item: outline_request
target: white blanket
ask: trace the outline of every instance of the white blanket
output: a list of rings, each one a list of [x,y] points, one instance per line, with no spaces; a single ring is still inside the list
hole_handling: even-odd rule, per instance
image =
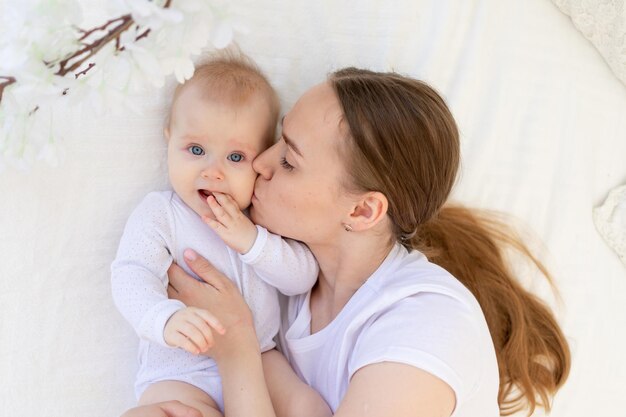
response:
[[[626,2],[622,0],[553,0],[558,7],[571,18],[573,23],[580,31],[597,49],[618,78],[626,84]]]
[[[592,208],[605,200],[608,190],[626,181],[626,91],[593,47],[550,0],[481,0],[313,1],[241,0],[234,3],[234,12],[248,25],[249,33],[238,38],[243,50],[257,60],[279,90],[286,110],[307,87],[322,80],[328,71],[348,65],[400,71],[428,81],[445,95],[458,121],[463,137],[463,167],[453,198],[470,205],[501,210],[518,217],[526,230],[536,232],[531,244],[553,273],[563,299],[559,304],[535,273],[524,269],[524,283],[554,307],[573,350],[573,365],[569,380],[555,400],[553,417],[625,416],[622,398],[626,379],[626,273],[616,254],[605,245],[592,223]],[[0,416],[77,417],[111,417],[134,404],[132,389],[137,338],[112,305],[109,284],[109,270],[126,217],[147,191],[168,187],[162,131],[169,93],[163,89],[136,100],[144,115],[121,113],[98,118],[82,110],[66,111],[62,121],[67,133],[65,162],[58,168],[39,166],[26,173],[8,170],[0,177]],[[111,17],[105,11],[106,0],[84,0],[86,21],[95,24]]]

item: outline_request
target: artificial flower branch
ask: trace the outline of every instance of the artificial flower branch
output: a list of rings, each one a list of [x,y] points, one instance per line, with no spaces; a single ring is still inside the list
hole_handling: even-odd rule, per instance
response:
[[[120,51],[119,42],[119,38],[122,33],[130,28],[134,22],[131,15],[127,14],[118,18],[110,20],[102,26],[87,31],[81,30],[83,36],[78,40],[83,40],[91,34],[101,30],[105,30],[111,24],[118,21],[122,21],[115,29],[109,30],[105,36],[96,40],[90,44],[84,44],[85,46],[72,54],[58,63],[59,69],[54,75],[63,76],[78,69],[84,62],[97,53],[100,49],[113,40],[116,40],[116,49]],[[0,84],[0,104],[1,102],[4,89],[10,85],[17,82],[16,77],[0,76],[1,79],[6,79],[6,81]],[[75,74],[75,78],[85,74],[96,65],[94,63],[89,63],[87,68]],[[66,67],[70,61],[86,54],[88,54],[70,66]],[[37,105],[28,115],[34,114],[38,109]],[[55,63],[46,63],[49,68],[55,67]],[[63,95],[67,94],[67,89],[64,89]]]
[[[119,44],[119,39],[122,33],[131,28],[135,22],[130,13],[110,20],[102,25],[88,30],[78,29],[82,34],[78,41],[82,41],[98,31],[108,30],[102,38],[97,39],[91,43],[83,43],[84,47],[73,53],[66,58],[58,62],[59,68],[55,75],[63,76],[78,69],[90,58],[99,52],[105,45],[114,40],[116,41],[116,50],[124,50]],[[17,82],[16,78],[11,76],[0,76],[0,79],[4,79],[7,81],[0,83],[0,101],[1,103],[3,90],[10,85]],[[96,65],[91,62],[86,69],[75,74],[75,78],[85,74]],[[150,29],[147,29],[134,40],[137,41],[149,35]],[[68,67],[69,62],[86,54],[88,54],[77,61]],[[167,0],[162,8],[169,8],[172,0]],[[109,26],[119,21],[120,22],[115,28],[107,30]],[[57,63],[47,63],[48,67],[53,68]],[[63,93],[65,95],[66,89]]]
[[[108,43],[113,40],[119,39],[119,36],[125,31],[131,27],[134,22],[130,14],[128,14],[112,21],[121,20],[121,24],[114,29],[108,31],[106,35],[90,44],[86,44],[85,47],[75,52],[70,56],[59,62],[59,69],[56,73],[56,75],[62,76],[77,69],[87,60],[94,55]],[[66,68],[70,61],[87,53],[89,54],[87,55],[70,66],[71,67]]]
[[[83,35],[79,40],[83,40],[91,34],[101,30],[105,30],[110,25],[118,21],[122,22],[113,30],[109,30],[106,36],[97,40],[90,44],[85,44],[85,47],[75,52],[68,57],[59,62],[59,69],[54,75],[63,76],[70,72],[75,70],[81,66],[84,62],[99,51],[104,45],[113,40],[119,41],[119,35],[132,26],[133,21],[131,15],[127,14],[118,18],[110,20],[102,26],[86,31],[81,29]],[[0,103],[1,101],[4,88],[16,82],[16,78],[11,76],[0,76],[0,79],[5,79],[5,82],[0,83]],[[65,68],[71,60],[87,53],[89,54],[69,67]],[[96,64],[89,64],[88,68],[74,75],[77,78],[84,74]],[[48,67],[53,67],[56,63],[47,63]],[[118,43],[116,48],[119,49]]]
[[[224,47],[233,40],[234,27],[226,2],[219,0],[114,0],[117,17],[88,29],[81,29],[77,0],[25,0],[18,2],[0,2],[0,27],[4,28],[0,41],[0,161],[0,173],[6,164],[26,169],[39,159],[56,166],[63,151],[57,145],[64,134],[64,126],[58,122],[59,114],[76,105],[99,114],[122,106],[138,111],[140,107],[132,97],[163,86],[168,75],[173,74],[178,82],[182,83],[194,74],[193,56],[198,54],[211,42],[216,49]]]

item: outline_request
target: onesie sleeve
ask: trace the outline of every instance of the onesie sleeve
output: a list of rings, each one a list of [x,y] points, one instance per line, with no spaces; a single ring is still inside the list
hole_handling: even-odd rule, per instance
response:
[[[368,365],[383,362],[395,362],[414,366],[432,374],[447,383],[455,392],[457,404],[462,403],[480,384],[484,361],[484,355],[491,350],[483,344],[492,340],[483,340],[482,332],[478,330],[476,314],[470,307],[454,297],[438,293],[419,293],[396,303],[371,320],[369,325],[360,334],[349,362],[349,374],[350,378],[361,368]]]
[[[113,300],[117,308],[135,330],[139,337],[166,346],[163,336],[164,325],[173,313],[185,307],[181,301],[167,299],[167,270],[172,262],[173,258],[168,247],[172,247],[172,230],[171,213],[166,196],[158,193],[150,193],[132,213],[126,224],[115,259],[111,266],[111,279]]]
[[[276,288],[282,293],[288,296],[304,293],[311,289],[318,277],[319,267],[313,255],[305,244],[270,233],[264,228],[257,225],[257,237],[252,247],[247,253],[238,255],[243,262],[253,267],[256,273],[268,284]]]

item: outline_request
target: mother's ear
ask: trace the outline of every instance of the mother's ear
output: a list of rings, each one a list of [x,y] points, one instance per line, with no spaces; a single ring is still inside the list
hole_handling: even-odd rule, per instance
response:
[[[356,201],[352,211],[344,223],[349,224],[354,231],[362,231],[370,229],[376,225],[382,220],[385,219],[388,208],[388,201],[386,197],[383,193],[376,191],[371,191],[363,194],[360,199]]]

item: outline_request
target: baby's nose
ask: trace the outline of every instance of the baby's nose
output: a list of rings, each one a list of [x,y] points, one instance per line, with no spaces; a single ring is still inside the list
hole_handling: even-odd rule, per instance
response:
[[[202,177],[209,180],[215,180],[220,181],[224,179],[223,171],[221,167],[217,162],[213,162],[205,167],[202,171],[201,174]]]

